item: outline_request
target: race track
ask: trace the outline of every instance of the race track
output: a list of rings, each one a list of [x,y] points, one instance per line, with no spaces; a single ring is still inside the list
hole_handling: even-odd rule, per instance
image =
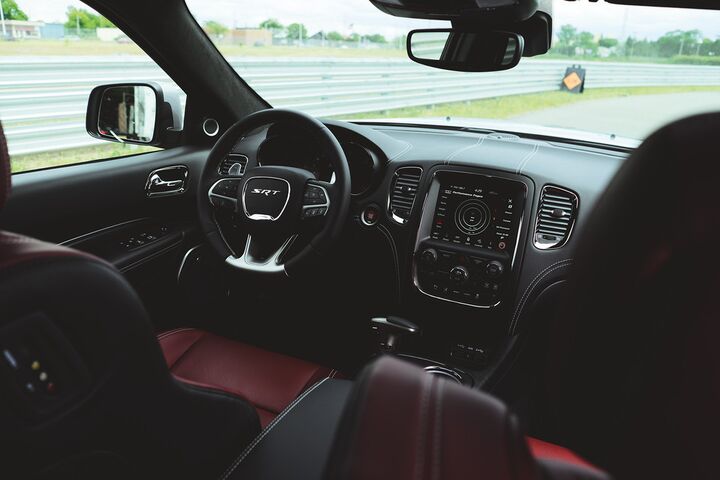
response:
[[[720,92],[692,92],[658,95],[645,95],[587,101],[580,102],[560,107],[542,110],[517,116],[510,119],[522,123],[584,130],[593,132],[613,134],[630,138],[643,139],[655,130],[672,121],[693,114],[701,112],[720,111]]]

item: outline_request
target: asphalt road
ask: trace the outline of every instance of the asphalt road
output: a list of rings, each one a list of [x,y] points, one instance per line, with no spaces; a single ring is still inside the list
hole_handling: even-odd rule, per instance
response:
[[[614,134],[620,136],[637,139],[644,139],[651,133],[666,124],[678,119],[701,112],[720,111],[720,92],[690,92],[686,93],[632,96],[580,102],[564,106],[529,113],[514,117],[511,120],[523,123],[555,127],[570,128],[600,133]]]

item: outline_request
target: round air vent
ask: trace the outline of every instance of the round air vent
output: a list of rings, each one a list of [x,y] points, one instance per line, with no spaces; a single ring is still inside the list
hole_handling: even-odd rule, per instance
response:
[[[208,118],[203,121],[202,126],[203,132],[209,137],[215,137],[218,133],[220,128],[219,124],[214,118]]]

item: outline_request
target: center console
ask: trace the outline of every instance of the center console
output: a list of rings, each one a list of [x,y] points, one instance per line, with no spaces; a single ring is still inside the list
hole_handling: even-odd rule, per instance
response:
[[[510,281],[518,246],[528,188],[524,181],[503,173],[485,173],[452,169],[438,170],[434,174],[426,196],[415,245],[413,268],[413,280],[419,291],[426,295],[439,299],[478,308],[491,308],[499,305]]]

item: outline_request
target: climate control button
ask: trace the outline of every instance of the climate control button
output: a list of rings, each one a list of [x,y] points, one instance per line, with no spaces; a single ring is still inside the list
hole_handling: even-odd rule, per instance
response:
[[[502,263],[498,261],[491,261],[486,265],[485,269],[485,273],[487,277],[492,278],[499,278],[504,272],[504,267]]]
[[[463,266],[454,266],[450,271],[450,279],[458,283],[462,283],[466,282],[469,278],[470,274],[467,268]]]

